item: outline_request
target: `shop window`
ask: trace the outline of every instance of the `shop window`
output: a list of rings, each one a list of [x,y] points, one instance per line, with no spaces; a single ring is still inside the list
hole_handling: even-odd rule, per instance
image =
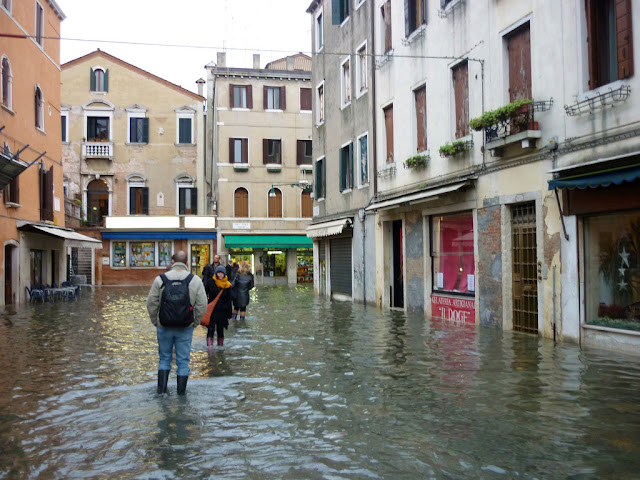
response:
[[[605,215],[585,218],[585,284],[586,322],[590,324],[640,331],[640,212],[623,214]]]
[[[132,267],[155,267],[155,242],[130,242],[130,261],[129,265]]]
[[[172,242],[168,241],[159,241],[158,244],[158,266],[162,267],[166,267],[170,266],[171,262],[172,252]]]
[[[126,242],[113,242],[112,247],[112,258],[111,267],[126,267]]]
[[[431,231],[432,235],[433,287],[434,291],[471,294],[475,291],[474,241],[472,212],[465,213],[432,217]]]

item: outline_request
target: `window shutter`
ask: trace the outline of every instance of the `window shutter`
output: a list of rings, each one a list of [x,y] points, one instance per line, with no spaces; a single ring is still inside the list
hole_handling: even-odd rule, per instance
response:
[[[241,145],[242,157],[241,159],[243,163],[248,163],[248,139],[243,139],[241,141]]]
[[[253,86],[249,85],[246,87],[247,91],[247,108],[252,110],[253,106],[252,91],[252,87]]]
[[[108,87],[108,77],[109,71],[107,68],[104,72],[104,87],[103,91],[106,92],[108,92],[109,88]]]
[[[303,150],[305,146],[304,141],[300,140],[297,140],[297,153],[296,162],[297,166],[302,164]]]
[[[268,109],[268,87],[264,86],[263,89],[263,109],[266,110]]]
[[[179,121],[179,143],[184,144],[188,144],[192,143],[191,138],[191,119],[187,118],[180,118]]]
[[[230,108],[234,108],[235,107],[234,98],[234,86],[235,85],[231,84],[229,86],[229,106]]]
[[[354,182],[354,168],[353,147],[353,143],[350,143],[348,147],[348,183],[347,187],[349,188],[353,188]]]
[[[263,139],[263,164],[267,164],[268,162],[268,139]]]
[[[149,118],[146,118],[146,117],[142,119],[143,125],[142,143],[149,143]]]
[[[94,118],[89,118],[87,122],[87,136],[86,141],[91,141],[95,139],[96,137],[96,123]]]
[[[91,67],[90,69],[90,91],[95,91],[95,74],[93,69]]]
[[[346,161],[345,156],[346,152],[345,148],[341,148],[340,151],[339,161],[340,177],[340,191],[346,190]]]
[[[280,88],[280,109],[282,110],[286,110],[286,88],[287,87],[283,86],[281,87]]]
[[[633,52],[632,29],[631,4],[631,0],[616,0],[615,5],[616,29],[617,57],[617,73],[618,79],[628,78],[633,75]]]
[[[311,111],[312,109],[311,88],[300,88],[300,110]]]
[[[194,187],[190,189],[191,195],[191,214],[196,215],[197,215],[197,188]]]
[[[597,77],[597,70],[595,62],[597,51],[597,43],[595,40],[594,24],[595,4],[595,0],[585,0],[585,9],[587,28],[587,43],[589,74],[589,78],[588,85],[591,90],[600,84]]]
[[[421,20],[422,24],[426,25],[427,21],[427,14],[426,7],[427,9],[426,0],[417,0],[421,2]]]
[[[142,204],[143,202],[142,208],[142,212],[144,215],[148,215],[149,205],[149,188],[147,187],[142,187]]]
[[[45,181],[44,204],[44,219],[47,220],[53,221],[54,218],[53,213],[53,200],[54,178],[54,167],[53,166],[47,171],[45,171]]]
[[[326,195],[326,168],[325,161],[322,162],[322,166],[321,173],[322,171],[321,186],[321,190],[323,199]]]
[[[342,21],[341,16],[341,3],[343,3],[339,0],[332,0],[332,25],[340,25]]]
[[[235,139],[233,138],[229,138],[229,163],[234,163],[235,161]]]
[[[408,37],[410,35],[411,31],[410,16],[411,16],[410,5],[410,1],[408,0],[404,0],[404,17],[405,33],[405,37]]]
[[[322,198],[322,175],[321,166],[322,162],[318,161],[315,165],[315,198],[317,199]]]
[[[61,140],[64,142],[68,141],[67,140],[67,134],[66,130],[67,126],[66,118],[65,116],[61,116]]]
[[[132,143],[138,140],[137,137],[136,132],[137,122],[136,124],[137,119],[135,118],[130,118],[129,121],[130,121],[129,130],[130,131],[129,136],[129,142]]]
[[[136,199],[136,188],[134,187],[129,187],[129,214],[132,215],[136,213],[135,211]]]

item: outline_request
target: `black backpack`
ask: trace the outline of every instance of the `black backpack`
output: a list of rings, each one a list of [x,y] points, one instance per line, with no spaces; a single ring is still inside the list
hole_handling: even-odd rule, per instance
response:
[[[189,284],[194,275],[190,273],[184,280],[169,280],[164,273],[160,275],[163,283],[159,314],[159,321],[162,326],[170,328],[184,328],[193,323],[193,308],[190,303]]]

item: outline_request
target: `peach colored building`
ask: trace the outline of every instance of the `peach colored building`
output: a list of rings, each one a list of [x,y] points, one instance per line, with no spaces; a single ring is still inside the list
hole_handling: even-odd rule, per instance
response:
[[[72,243],[90,248],[94,243],[64,228],[63,172],[61,162],[60,77],[60,23],[66,17],[54,0],[38,0],[30,1],[2,0],[0,7],[1,106],[0,111],[0,188],[2,192],[0,204],[0,241],[3,247],[0,253],[0,304],[13,304],[30,298],[25,286],[59,283],[68,279],[67,264],[68,248]]]

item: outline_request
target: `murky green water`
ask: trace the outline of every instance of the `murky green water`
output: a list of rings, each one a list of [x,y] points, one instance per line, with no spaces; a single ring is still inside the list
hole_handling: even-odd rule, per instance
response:
[[[423,318],[315,298],[310,289],[266,288],[255,290],[247,321],[231,323],[224,350],[206,353],[204,328],[196,329],[187,397],[175,396],[175,368],[170,378],[170,396],[156,396],[157,345],[144,305],[147,289],[104,288],[85,292],[77,302],[28,305],[0,315],[0,478],[68,479],[73,478],[106,479],[444,479],[491,478],[560,479],[640,478],[640,358],[593,350],[582,351],[575,345],[556,346],[538,337],[433,324]]]

